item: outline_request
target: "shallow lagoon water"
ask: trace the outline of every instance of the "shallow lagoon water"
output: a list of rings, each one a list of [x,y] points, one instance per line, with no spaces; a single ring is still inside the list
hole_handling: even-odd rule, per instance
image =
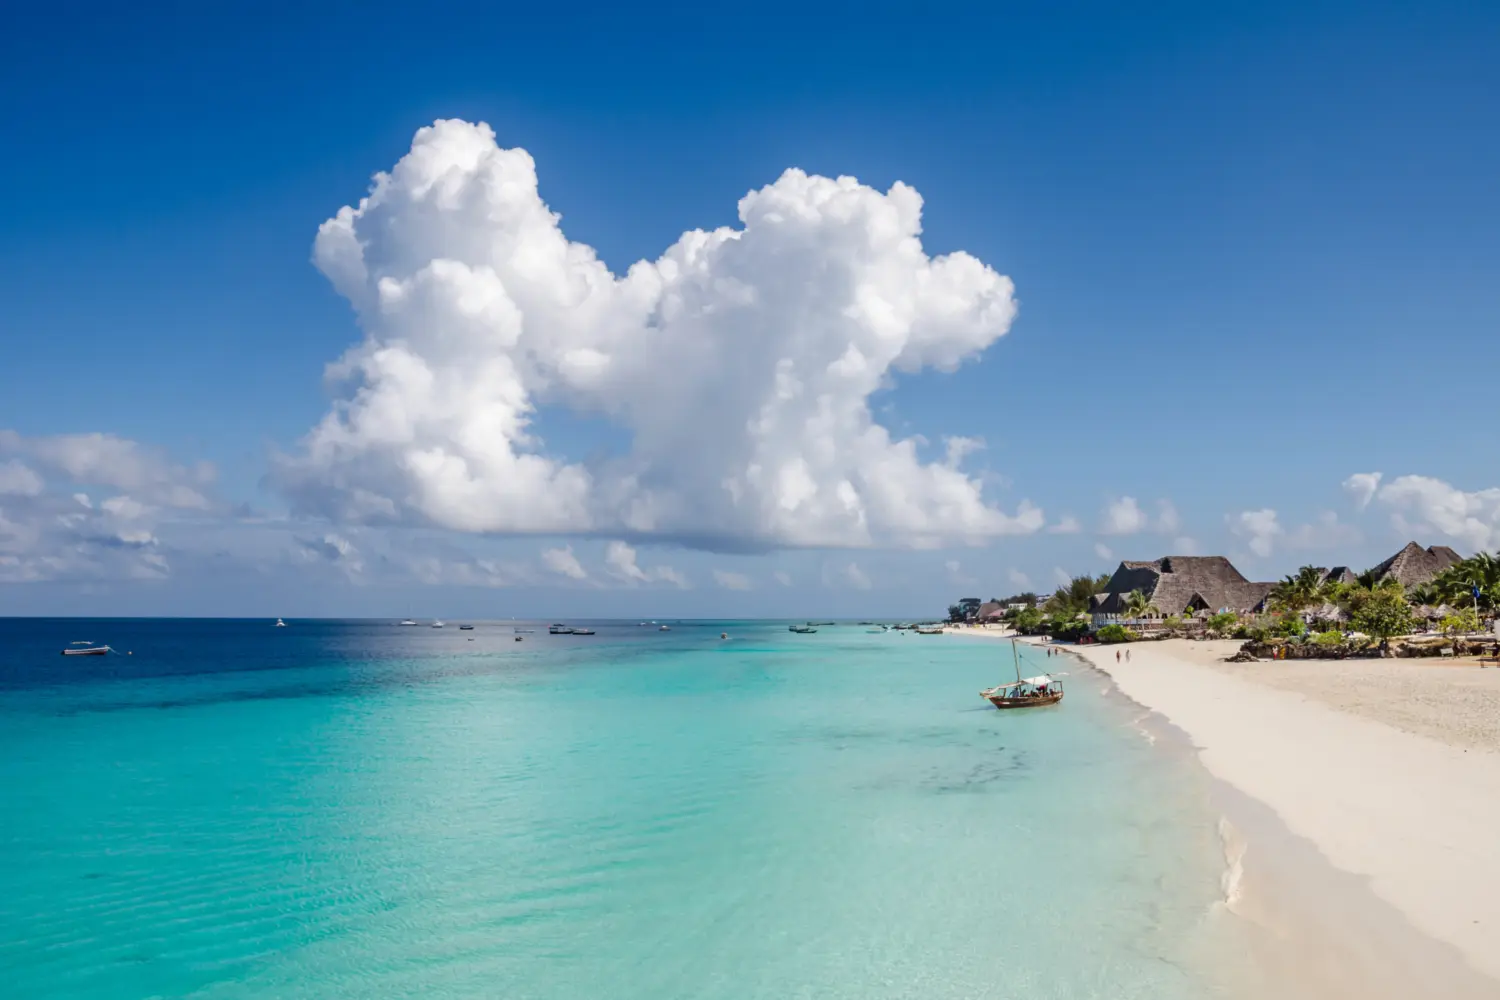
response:
[[[800,637],[773,623],[679,623],[667,634],[631,623],[595,623],[597,636],[514,635],[512,622],[437,630],[371,622],[112,621],[6,621],[0,626],[0,956],[14,995],[65,998],[169,997],[680,998],[1193,998],[1220,995],[1237,947],[1214,917],[1225,864],[1215,815],[1198,765],[1143,738],[1135,709],[1078,666],[1059,708],[1001,714],[976,693],[1014,674],[1009,643],[831,628]],[[57,651],[76,637],[106,642],[133,655],[63,660]],[[1026,674],[1064,665],[1023,647]]]

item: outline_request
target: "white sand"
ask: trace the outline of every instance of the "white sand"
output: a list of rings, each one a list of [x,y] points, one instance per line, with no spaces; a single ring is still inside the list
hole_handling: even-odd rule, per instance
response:
[[[1173,640],[1130,645],[1131,662],[1116,664],[1118,646],[1068,647],[1111,675],[1125,695],[1160,714],[1185,733],[1213,774],[1273,811],[1291,832],[1310,842],[1336,868],[1365,878],[1375,894],[1396,908],[1420,932],[1453,946],[1475,969],[1500,981],[1500,750],[1500,729],[1485,714],[1500,703],[1500,670],[1357,661],[1234,665],[1216,662],[1239,644]]]

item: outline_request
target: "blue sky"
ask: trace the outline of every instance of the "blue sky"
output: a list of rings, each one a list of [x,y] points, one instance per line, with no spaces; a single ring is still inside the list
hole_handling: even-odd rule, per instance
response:
[[[27,12],[0,41],[1,192],[0,239],[0,445],[0,601],[11,613],[234,614],[668,614],[920,613],[963,591],[988,596],[1174,550],[1227,553],[1256,579],[1309,562],[1373,563],[1411,537],[1468,551],[1500,545],[1494,406],[1485,387],[1495,367],[1500,145],[1500,10],[1486,4],[1108,5],[955,5],[918,16],[895,6],[510,10],[502,6],[410,8],[375,4],[141,12],[83,5]],[[689,366],[690,341],[654,340],[654,363],[617,388],[528,389],[536,407],[522,452],[595,476],[585,513],[544,523],[509,506],[505,474],[452,497],[411,501],[410,453],[368,446],[358,459],[316,460],[306,438],[350,389],[325,383],[324,368],[359,343],[408,340],[415,328],[364,322],[311,258],[319,227],[409,153],[418,130],[442,118],[489,123],[498,148],[525,148],[566,240],[590,246],[617,276],[696,229],[742,226],[735,204],[791,169],[859,179],[875,212],[898,180],[922,194],[920,241],[926,256],[962,251],[1014,283],[1015,319],[968,332],[962,365],[886,371],[862,403],[893,442],[918,436],[915,467],[892,467],[883,450],[814,468],[814,486],[853,481],[869,525],[721,511],[713,476],[735,474],[740,417],[717,401],[767,388],[735,379],[768,355]],[[932,536],[959,488],[937,471],[950,435],[984,440],[959,466],[979,506],[950,537]],[[613,456],[662,487],[648,528],[599,465]],[[762,327],[819,329],[820,315],[785,307],[706,343],[755,343]],[[785,463],[850,441],[782,430],[766,452]],[[651,457],[635,419],[703,430]],[[372,519],[349,502],[356,491],[390,498],[397,513]],[[417,444],[442,451],[453,421],[432,417]],[[884,508],[870,495],[882,475],[911,495]],[[558,483],[547,480],[523,510],[556,510]],[[412,249],[367,229],[383,261]],[[1042,512],[1039,524],[1012,522],[1025,501]]]

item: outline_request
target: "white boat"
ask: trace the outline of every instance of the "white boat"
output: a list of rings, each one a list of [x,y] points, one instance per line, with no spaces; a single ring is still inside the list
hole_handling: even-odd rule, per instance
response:
[[[79,641],[71,644],[73,648],[63,649],[60,655],[69,656],[96,655],[103,655],[112,651],[108,645],[94,647],[87,641]]]
[[[1021,677],[1018,653],[1016,647],[1016,641],[1013,637],[1012,642],[1016,681],[999,685],[981,692],[981,696],[994,705],[998,709],[1009,709],[1055,705],[1064,698],[1062,684],[1048,673],[1025,679]]]
[[[555,635],[572,634],[576,631],[572,628],[562,623],[554,623],[549,628],[549,634]]]
[[[669,626],[664,624],[659,626],[659,631],[665,632],[671,630]]]
[[[444,624],[441,620],[437,620],[430,626],[433,628],[443,628]]]
[[[414,627],[418,625],[416,621],[409,619],[405,619],[407,620],[403,620],[398,624],[401,626]]]
[[[280,618],[278,618],[275,623],[275,627],[287,627],[285,622]]]
[[[586,628],[574,628],[570,630],[573,635],[592,635],[596,634],[594,630]]]

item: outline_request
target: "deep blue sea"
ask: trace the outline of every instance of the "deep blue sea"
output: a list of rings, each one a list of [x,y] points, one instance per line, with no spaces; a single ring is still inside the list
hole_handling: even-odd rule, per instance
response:
[[[401,627],[385,621],[146,620],[0,620],[0,991],[16,998],[380,998],[557,1000],[1078,998],[1171,1000],[1223,995],[1223,971],[1240,957],[1213,917],[1225,861],[1198,765],[1142,737],[1138,711],[1083,665],[1023,649],[1025,673],[1065,669],[1068,697],[1055,709],[997,713],[976,692],[1014,675],[1009,642],[867,631],[851,624],[793,636],[782,623],[679,622],[668,633],[633,623],[594,623],[596,636],[547,636],[545,623],[482,622],[472,631]],[[111,644],[114,656],[62,658],[59,651],[76,639]]]

